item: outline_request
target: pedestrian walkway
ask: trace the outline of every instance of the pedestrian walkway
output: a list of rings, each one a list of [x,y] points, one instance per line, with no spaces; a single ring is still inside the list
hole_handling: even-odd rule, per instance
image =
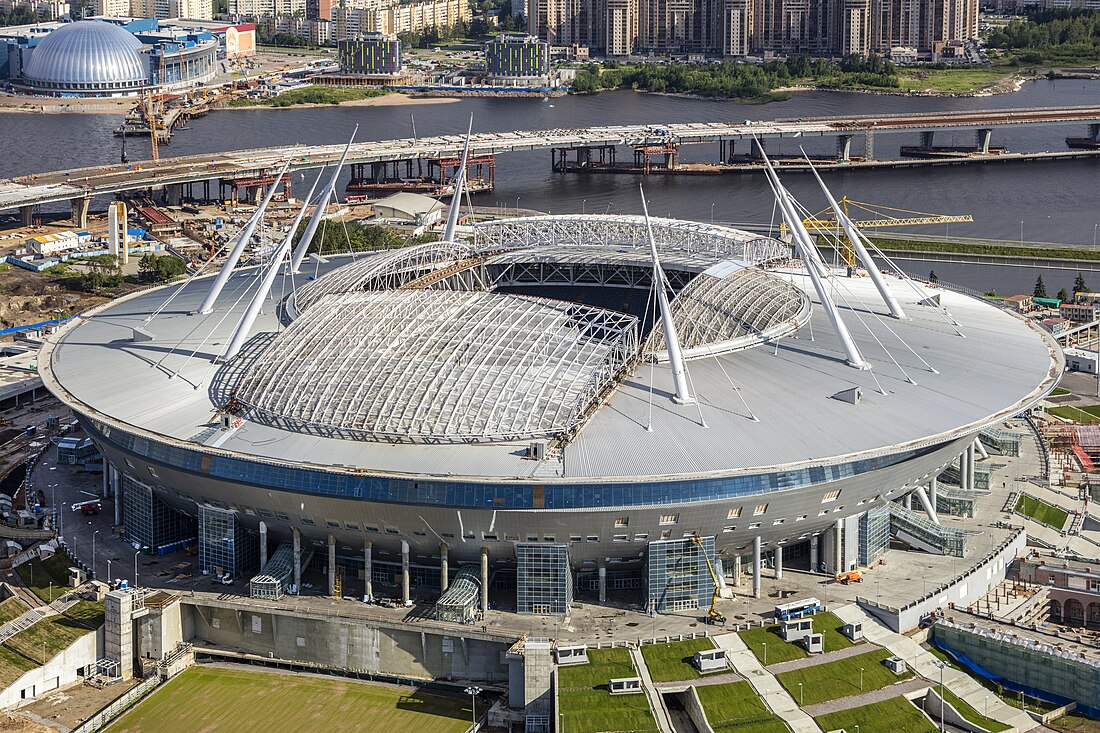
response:
[[[663,702],[660,692],[656,689],[643,656],[639,647],[631,647],[629,651],[636,670],[641,678],[642,688],[647,698],[661,733],[676,733]]]
[[[1029,715],[1006,704],[998,697],[987,690],[967,674],[950,667],[940,668],[940,660],[910,638],[891,631],[855,604],[849,604],[832,610],[843,621],[849,623],[862,623],[863,633],[868,640],[888,649],[892,654],[904,660],[910,669],[933,684],[938,684],[941,677],[945,686],[977,710],[988,710],[986,715],[1007,725],[1013,726],[1016,731],[1028,731],[1038,726]]]
[[[795,733],[822,733],[821,729],[811,717],[798,707],[795,701],[774,676],[764,667],[736,633],[726,633],[712,637],[718,647],[726,650],[727,656],[736,671],[749,682],[768,708],[787,723]]]
[[[678,681],[655,683],[656,688],[661,691],[671,691],[682,690],[687,687],[698,687],[739,682],[745,679],[735,672],[731,671],[724,673],[711,673],[698,678]]]
[[[774,675],[794,670],[826,663],[864,654],[873,651],[875,647],[864,643],[826,653],[812,655],[803,658],[768,665],[767,670]]]
[[[15,619],[0,627],[0,644],[6,643],[7,641],[20,632],[29,628],[39,621],[55,614],[54,610],[48,607],[31,608]]]
[[[804,711],[813,717],[881,702],[918,691],[927,689],[931,686],[928,681],[920,678],[913,678],[869,692],[840,698],[804,707]]]

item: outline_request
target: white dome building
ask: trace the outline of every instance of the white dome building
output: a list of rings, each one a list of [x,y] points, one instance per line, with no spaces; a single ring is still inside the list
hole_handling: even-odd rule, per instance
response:
[[[140,51],[142,44],[135,36],[118,26],[102,21],[88,20],[64,25],[52,32],[35,47],[24,69],[21,86],[36,93],[54,95],[107,96],[133,95],[148,83],[148,62]]]

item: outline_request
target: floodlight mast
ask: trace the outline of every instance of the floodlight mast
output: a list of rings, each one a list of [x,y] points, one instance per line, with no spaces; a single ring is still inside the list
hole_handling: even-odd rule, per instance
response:
[[[687,405],[694,404],[696,400],[689,387],[686,375],[686,369],[677,330],[671,312],[665,288],[666,280],[660,262],[643,189],[640,185],[642,204],[650,252],[653,262],[653,283],[660,310],[663,330],[675,389],[674,402]]]
[[[869,254],[863,243],[863,235],[857,229],[852,221],[842,210],[813,165],[803,149],[803,154],[815,178],[819,184],[831,207],[837,220],[842,226],[859,260],[867,271],[872,281],[889,310],[892,317],[903,320],[908,318],[893,294],[888,288],[878,267]]]
[[[323,217],[328,202],[334,193],[338,179],[358,129],[356,124],[350,139],[317,202],[317,206],[292,256],[291,273],[297,274],[302,262]]]
[[[291,161],[288,160],[274,180],[260,206],[248,221],[243,229],[239,234],[237,241],[227,258],[201,305],[195,313],[204,315],[212,312],[214,304],[221,292],[254,232],[277,188],[279,182],[288,170]]]
[[[816,292],[845,353],[847,364],[858,369],[869,369],[870,365],[861,355],[835,304],[829,295],[816,266],[820,263],[815,260],[816,252],[807,232],[800,219],[787,191],[782,185],[765,153],[761,150],[769,180],[784,217],[791,229],[796,246],[807,265],[806,269]]]
[[[282,264],[290,250],[294,235],[311,201],[319,179],[318,175],[306,197],[301,208],[283,241],[272,256],[259,288],[238,325],[223,358],[224,361],[229,361],[238,354],[263,306]]]
[[[442,239],[445,242],[453,242],[457,226],[466,176],[468,158],[472,131],[473,116],[471,113],[460,166],[455,179],[455,190],[451,201],[446,224]]]

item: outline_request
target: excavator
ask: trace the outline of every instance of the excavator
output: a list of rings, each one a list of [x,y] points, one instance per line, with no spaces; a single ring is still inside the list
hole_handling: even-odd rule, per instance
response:
[[[692,538],[693,543],[698,546],[702,555],[705,560],[713,582],[714,587],[712,598],[707,617],[708,623],[714,623],[719,624],[726,623],[726,616],[717,610],[716,606],[719,595],[720,584],[719,579],[704,546],[702,539],[697,532]]]

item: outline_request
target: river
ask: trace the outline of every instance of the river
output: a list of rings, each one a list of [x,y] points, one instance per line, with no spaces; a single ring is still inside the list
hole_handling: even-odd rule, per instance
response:
[[[612,124],[758,120],[836,115],[1100,104],[1100,81],[1044,79],[1024,85],[1017,93],[983,97],[913,97],[831,92],[796,92],[789,101],[755,105],[618,91],[589,97],[568,96],[549,100],[476,98],[441,104],[218,111],[193,121],[161,152],[174,155],[298,143],[340,143],[360,124],[359,140],[411,137],[411,114],[419,136],[463,132],[472,112],[476,131],[565,128]],[[925,233],[1012,240],[1024,240],[1091,245],[1100,220],[1100,160],[831,173],[826,178],[834,194],[882,206],[942,214],[973,214],[975,223],[912,230]],[[0,176],[118,162],[121,142],[110,133],[122,118],[114,115],[0,113]],[[507,154],[498,159],[495,191],[477,198],[478,205],[518,206],[554,212],[639,213],[638,177],[625,175],[562,175],[551,173],[549,151]],[[772,217],[772,199],[762,176],[740,174],[717,177],[650,177],[645,183],[652,213],[693,219],[763,223]],[[941,278],[979,289],[1020,290],[1037,275],[1020,269],[954,265],[935,269]],[[992,144],[1018,151],[1064,150],[1063,137],[1085,135],[1084,125],[995,129]],[[808,152],[833,153],[834,137],[769,142],[769,151],[793,155],[802,141]],[[813,211],[826,204],[808,176],[790,175],[786,185]],[[876,134],[875,150],[878,157],[894,157],[901,144],[916,144],[915,134]],[[700,161],[717,158],[717,145],[684,146],[682,158]],[[971,144],[975,133],[937,133],[935,144]],[[130,159],[148,158],[148,140],[128,140]],[[1047,283],[1054,291],[1070,285],[1073,277],[1057,271]],[[863,140],[853,140],[853,153],[862,153]],[[926,276],[923,264],[911,269]]]

